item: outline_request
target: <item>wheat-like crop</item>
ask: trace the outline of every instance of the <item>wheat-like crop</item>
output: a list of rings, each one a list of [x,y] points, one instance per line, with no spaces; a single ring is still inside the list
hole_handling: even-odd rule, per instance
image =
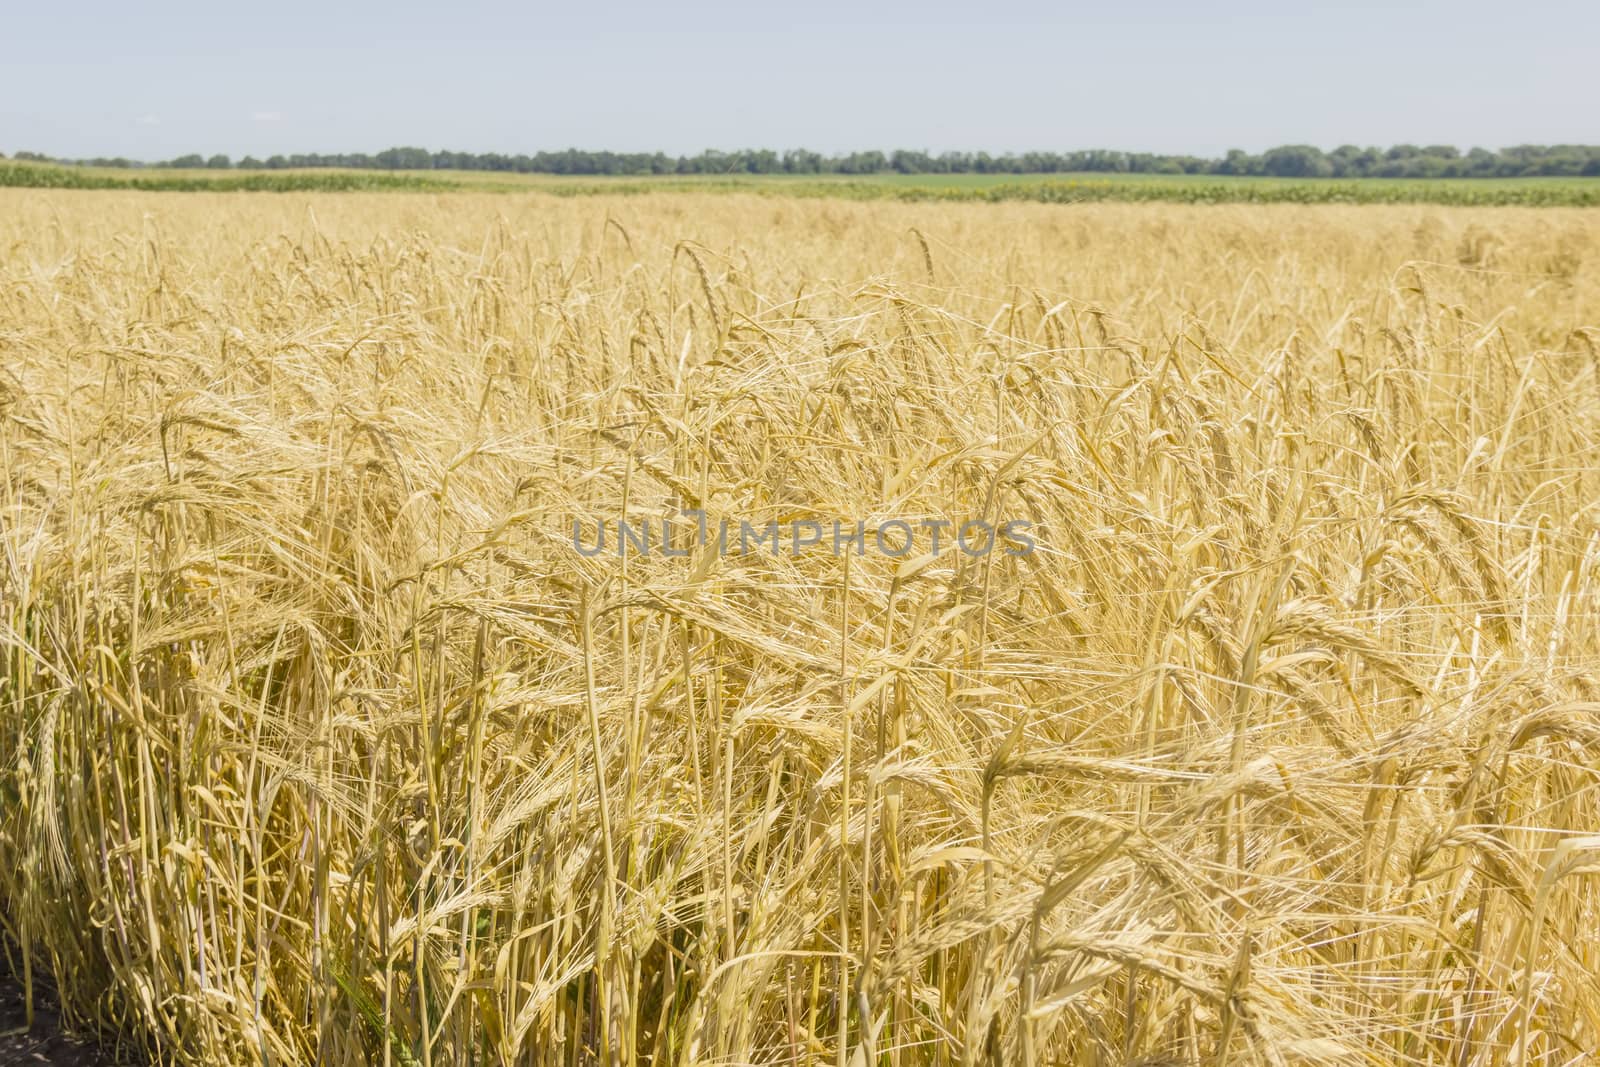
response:
[[[15,975],[54,980],[71,1016],[173,1064],[1217,1064],[1578,1064],[1600,1047],[1600,221],[1584,210],[856,203],[694,194],[596,199],[474,194],[175,194],[2,190],[0,194],[0,920]],[[589,554],[571,533],[685,510],[751,524],[1031,521],[1033,553],[783,551]]]

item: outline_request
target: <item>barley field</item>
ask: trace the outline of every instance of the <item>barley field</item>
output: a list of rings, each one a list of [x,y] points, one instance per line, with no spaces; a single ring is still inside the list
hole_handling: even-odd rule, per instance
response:
[[[76,1025],[158,1064],[611,1065],[1551,1065],[1595,1062],[1600,1021],[1600,213],[1569,208],[852,202],[701,193],[560,198],[532,193],[184,193],[4,189],[0,207],[0,958],[23,983],[53,982]],[[1027,520],[1032,553],[774,551],[594,554],[572,531],[678,515],[757,523]]]

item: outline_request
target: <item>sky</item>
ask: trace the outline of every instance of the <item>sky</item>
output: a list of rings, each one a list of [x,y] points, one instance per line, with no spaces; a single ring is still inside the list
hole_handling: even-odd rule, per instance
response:
[[[0,0],[0,153],[28,150],[64,157],[122,156],[153,161],[187,153],[243,155],[375,151],[395,145],[516,153],[572,147],[693,154],[707,148],[913,149],[1011,151],[1099,148],[1206,155],[1293,142],[1321,145],[1600,143],[1600,3],[1571,0],[1401,0],[1312,5],[1258,0],[1014,3],[681,0],[592,3],[287,0],[264,4],[174,2],[45,4]]]

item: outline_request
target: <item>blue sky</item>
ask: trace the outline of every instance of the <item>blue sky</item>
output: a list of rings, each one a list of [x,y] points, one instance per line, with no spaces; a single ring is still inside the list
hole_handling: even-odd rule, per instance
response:
[[[1517,143],[1600,142],[1600,3],[1403,0],[1315,6],[1247,0],[1202,2],[954,4],[819,0],[783,5],[756,2],[454,3],[185,2],[45,4],[0,0],[0,151],[155,159],[193,151],[229,155],[377,150],[397,143],[475,151],[525,152],[570,147],[697,152],[704,148],[1063,150],[1096,147],[1215,155],[1232,146],[1254,151],[1278,143],[1447,143],[1496,147]]]

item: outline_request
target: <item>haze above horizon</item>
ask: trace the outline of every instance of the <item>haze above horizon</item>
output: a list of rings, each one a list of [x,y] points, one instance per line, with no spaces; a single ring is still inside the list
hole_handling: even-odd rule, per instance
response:
[[[407,0],[334,6],[290,0],[272,9],[231,10],[191,2],[61,8],[7,5],[8,58],[0,68],[0,151],[157,160],[188,152],[265,156],[278,153],[374,151],[394,145],[514,153],[567,148],[694,153],[709,148],[894,149],[1013,151],[1100,148],[1216,156],[1235,146],[1253,152],[1278,144],[1454,144],[1460,147],[1600,142],[1590,82],[1600,5],[1409,2],[1317,10],[1246,0],[1201,7],[1160,0],[1133,9],[1025,2],[997,13],[947,2],[859,5],[817,0],[798,14],[717,0],[668,8],[628,0],[603,6],[535,5],[512,11],[478,0],[446,8]]]

